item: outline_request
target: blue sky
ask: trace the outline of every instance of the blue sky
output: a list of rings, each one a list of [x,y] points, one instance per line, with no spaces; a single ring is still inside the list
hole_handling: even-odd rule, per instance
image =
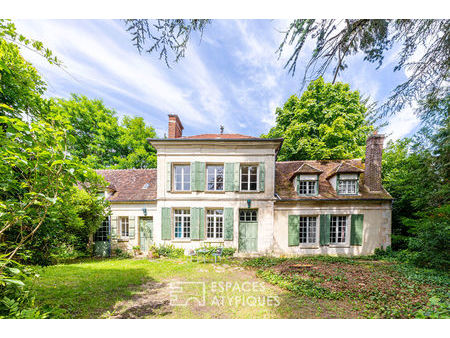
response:
[[[168,68],[157,56],[144,53],[140,55],[132,43],[122,21],[102,20],[23,20],[15,22],[19,31],[27,36],[41,41],[63,61],[66,71],[48,64],[40,57],[28,50],[23,51],[25,57],[34,64],[48,84],[48,96],[68,98],[71,93],[83,94],[91,98],[100,98],[120,115],[130,115],[141,116],[156,129],[158,136],[162,137],[167,129],[167,113],[179,114],[185,128],[184,135],[219,132],[219,125],[224,124],[226,133],[239,133],[257,136],[268,131],[274,124],[276,107],[281,107],[291,94],[301,95],[300,88],[303,66],[308,60],[312,46],[309,42],[299,63],[296,75],[292,77],[283,67],[289,54],[289,49],[279,60],[276,50],[284,35],[279,32],[286,29],[289,21],[277,20],[216,20],[207,27],[201,40],[197,34],[192,37],[185,58]],[[382,68],[376,71],[376,65],[363,62],[362,56],[354,56],[350,60],[348,69],[340,76],[339,81],[348,82],[352,88],[375,101],[382,102],[395,86],[407,79],[404,72],[393,72],[395,61],[395,50],[387,55]],[[412,134],[419,124],[410,106],[389,119],[389,125],[382,130],[391,140]],[[326,76],[325,80],[331,80],[331,76]]]

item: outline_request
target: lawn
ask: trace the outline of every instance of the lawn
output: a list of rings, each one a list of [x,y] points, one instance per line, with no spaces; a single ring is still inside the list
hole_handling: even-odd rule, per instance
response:
[[[448,274],[408,268],[395,263],[358,259],[318,257],[292,259],[259,258],[248,260],[229,260],[217,264],[192,262],[185,259],[116,259],[92,260],[71,264],[62,264],[38,269],[40,277],[29,284],[36,295],[36,302],[50,312],[50,317],[65,318],[398,318],[448,316]]]

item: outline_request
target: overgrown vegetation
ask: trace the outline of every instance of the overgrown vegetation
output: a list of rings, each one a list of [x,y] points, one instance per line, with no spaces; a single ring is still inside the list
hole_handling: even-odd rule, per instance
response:
[[[320,299],[329,299],[354,301],[356,305],[367,317],[374,318],[450,318],[450,313],[448,289],[450,284],[450,277],[447,272],[434,273],[440,277],[434,278],[429,278],[429,271],[415,268],[410,265],[398,263],[388,264],[382,261],[373,260],[332,257],[278,258],[268,257],[262,257],[245,261],[243,265],[257,269],[257,275],[268,282],[290,291],[299,296],[305,296]]]

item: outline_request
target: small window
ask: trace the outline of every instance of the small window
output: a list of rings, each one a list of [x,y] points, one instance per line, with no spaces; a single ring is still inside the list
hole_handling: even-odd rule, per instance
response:
[[[186,209],[175,209],[174,212],[174,237],[177,238],[190,238],[190,211]]]
[[[300,180],[299,183],[299,195],[316,195],[317,193],[317,188],[316,190],[317,185],[317,181],[305,180]]]
[[[354,179],[348,180],[344,180],[340,179],[339,182],[338,189],[338,193],[341,194],[347,194],[352,195],[357,194],[358,180]]]
[[[257,220],[257,210],[240,210],[240,221],[247,222],[256,222]]]
[[[207,168],[207,190],[210,191],[223,191],[224,173],[224,167],[220,165],[208,165]]]
[[[222,239],[223,237],[223,210],[221,209],[217,209],[213,210],[207,210],[207,238],[210,239]]]
[[[258,179],[258,167],[256,166],[241,166],[241,191],[257,191]]]
[[[315,244],[317,240],[316,238],[317,232],[317,217],[300,217],[300,229],[299,233],[300,243],[303,244]]]
[[[121,217],[119,218],[120,224],[120,233],[122,237],[128,237],[129,235],[129,218],[127,217]]]
[[[174,165],[173,170],[174,168],[174,190],[177,191],[189,191],[190,189],[190,165]]]
[[[98,229],[94,235],[94,241],[96,242],[100,242],[109,241],[109,236],[110,226],[109,217],[108,217],[103,220],[102,224],[99,229]]]
[[[331,216],[330,233],[330,243],[333,244],[342,244],[346,243],[348,221],[348,217],[346,216]]]

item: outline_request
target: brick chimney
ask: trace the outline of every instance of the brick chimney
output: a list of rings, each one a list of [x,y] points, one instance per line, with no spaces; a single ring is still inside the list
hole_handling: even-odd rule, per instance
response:
[[[169,114],[168,131],[168,138],[178,138],[182,137],[183,126],[177,114]]]
[[[382,158],[383,144],[385,136],[375,132],[368,137],[366,142],[365,165],[365,184],[370,191],[382,191],[381,178],[381,164]]]

